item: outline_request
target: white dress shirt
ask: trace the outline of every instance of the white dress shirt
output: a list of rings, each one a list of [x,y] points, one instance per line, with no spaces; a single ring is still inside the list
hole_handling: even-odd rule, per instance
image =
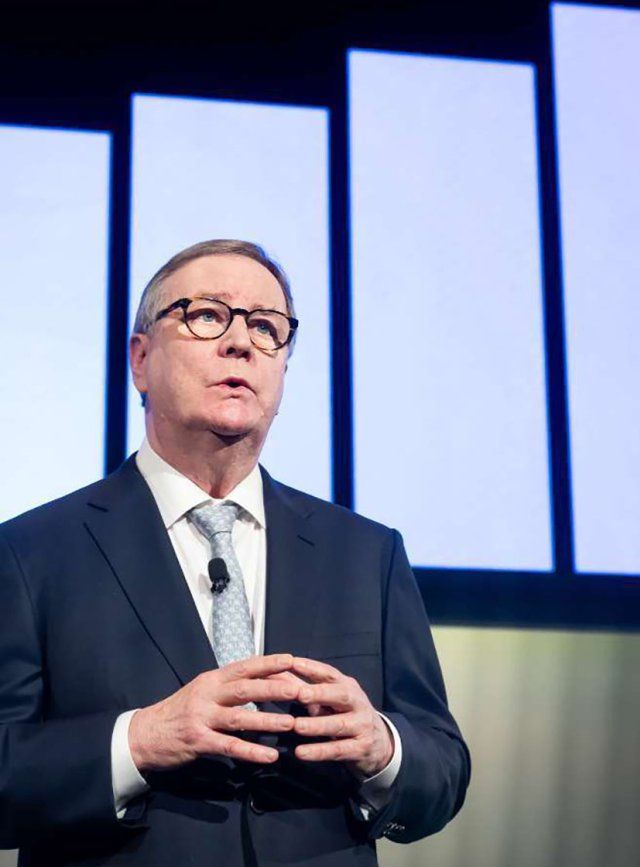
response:
[[[193,482],[163,460],[151,447],[145,437],[136,457],[137,466],[152,492],[208,638],[212,642],[212,612],[213,600],[208,573],[210,554],[209,543],[187,518],[187,512],[201,504],[223,502],[209,496]],[[250,473],[224,498],[242,507],[232,531],[232,541],[242,572],[252,617],[256,654],[263,654],[264,637],[266,585],[266,524],[261,473],[257,464]],[[128,731],[131,718],[137,709],[132,709],[121,714],[116,720],[111,741],[112,782],[116,814],[122,819],[128,800],[150,788],[132,760],[128,739]],[[380,809],[388,800],[390,788],[396,778],[401,762],[401,744],[399,735],[393,723],[381,714],[393,735],[394,753],[388,765],[374,776],[362,781],[359,793],[363,813],[367,819],[370,811]]]

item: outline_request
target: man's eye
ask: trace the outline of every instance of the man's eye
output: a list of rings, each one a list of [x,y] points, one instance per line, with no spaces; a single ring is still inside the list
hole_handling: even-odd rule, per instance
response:
[[[193,311],[192,310],[190,318],[201,321],[203,323],[212,323],[219,322],[221,318],[219,312],[211,308],[200,308]]]
[[[267,319],[251,319],[251,328],[259,334],[267,336],[273,336],[276,330],[273,323]]]

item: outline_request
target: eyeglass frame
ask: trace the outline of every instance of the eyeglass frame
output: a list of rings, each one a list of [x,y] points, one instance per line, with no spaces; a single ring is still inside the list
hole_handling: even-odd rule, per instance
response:
[[[192,298],[184,297],[175,301],[157,314],[154,320],[154,324],[174,310],[179,308],[182,312],[183,320],[189,331],[198,340],[215,340],[223,336],[230,328],[236,315],[241,315],[247,324],[247,318],[254,313],[275,313],[286,318],[290,327],[289,334],[285,343],[275,347],[271,350],[265,347],[258,346],[253,340],[247,325],[247,328],[252,344],[263,351],[278,351],[291,343],[299,324],[299,320],[278,310],[266,308],[256,308],[249,310],[242,308],[233,308],[225,302],[212,296],[196,296]],[[194,332],[190,326],[186,316],[189,305],[195,300],[206,300],[213,301],[226,307],[230,313],[229,322],[223,331],[215,337],[202,337]]]

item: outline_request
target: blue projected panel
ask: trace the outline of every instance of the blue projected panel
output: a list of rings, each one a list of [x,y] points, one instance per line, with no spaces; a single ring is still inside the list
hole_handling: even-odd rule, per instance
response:
[[[0,346],[1,393],[0,410],[0,521],[92,481],[103,475],[104,459],[108,220],[110,136],[100,133],[0,126],[0,290],[3,325]]]
[[[577,571],[612,573],[636,573],[640,572],[640,326],[640,114],[638,110],[640,77],[640,11],[559,4],[552,6],[567,353],[575,551]]]
[[[352,50],[349,57],[350,101],[354,373],[355,383],[356,503],[358,510],[402,530],[415,566],[536,570],[552,569],[550,505],[533,70],[531,66]]]
[[[328,180],[328,112],[323,109],[140,95],[133,99],[133,213],[130,314],[132,323],[143,286],[163,263],[181,249],[199,241],[214,238],[239,238],[259,243],[282,264],[290,279],[300,325],[299,337],[287,371],[284,399],[260,460],[277,478],[326,498],[331,498],[331,436],[330,413]],[[143,415],[136,390],[130,384],[128,449],[136,450],[143,435]]]

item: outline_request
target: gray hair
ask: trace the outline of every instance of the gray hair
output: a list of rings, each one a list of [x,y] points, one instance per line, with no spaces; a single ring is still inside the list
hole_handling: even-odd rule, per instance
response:
[[[289,281],[284,271],[277,262],[270,257],[261,246],[250,242],[238,240],[214,239],[195,244],[177,253],[156,272],[144,288],[137,311],[132,333],[147,333],[155,323],[157,315],[163,307],[163,296],[162,287],[165,279],[184,265],[193,260],[210,255],[239,255],[252,259],[267,269],[277,280],[283,291],[288,315],[295,318],[295,309]],[[288,348],[290,356],[295,340],[295,334]]]

